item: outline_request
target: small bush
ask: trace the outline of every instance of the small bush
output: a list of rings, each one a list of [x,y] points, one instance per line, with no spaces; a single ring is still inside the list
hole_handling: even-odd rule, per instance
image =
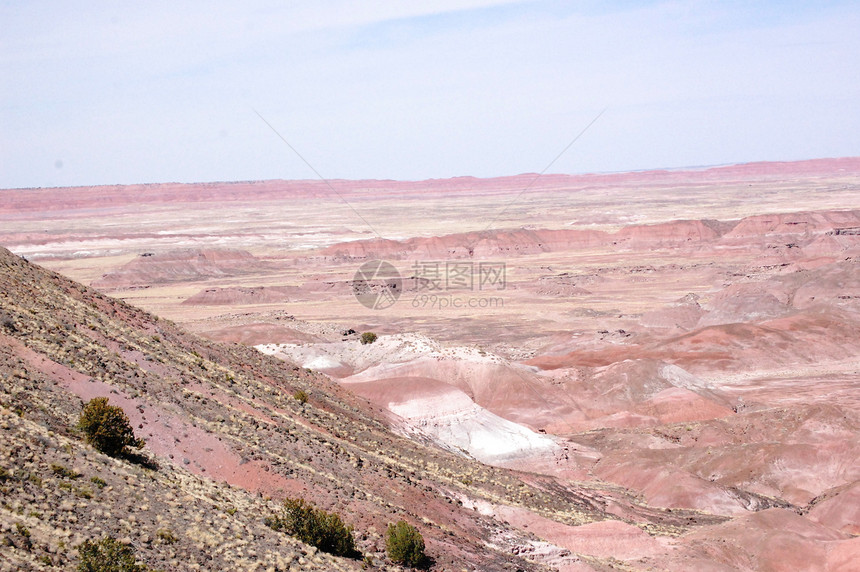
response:
[[[173,544],[179,540],[174,533],[169,529],[161,529],[157,531],[157,536],[163,543],[168,544]]]
[[[425,554],[423,537],[417,529],[406,522],[402,520],[394,524],[389,524],[386,535],[386,548],[389,558],[396,563],[412,567],[419,567],[424,565],[427,559]]]
[[[135,438],[128,417],[120,407],[108,405],[108,397],[98,397],[89,401],[84,407],[79,419],[78,426],[84,432],[86,441],[100,451],[110,456],[116,457],[130,453],[129,448],[141,448],[144,444],[143,440]]]
[[[71,470],[64,466],[56,463],[52,463],[50,467],[53,473],[58,476],[62,478],[77,479],[81,477],[82,475],[73,470]]]
[[[15,322],[11,315],[5,312],[0,311],[0,329],[5,330],[10,333],[16,333],[17,329],[15,325]]]
[[[97,476],[93,476],[90,480],[91,482],[100,488],[103,488],[107,486],[107,484],[104,480]]]
[[[79,546],[80,561],[77,568],[78,572],[145,572],[147,568],[136,563],[134,549],[130,546],[122,543],[109,536],[95,542],[88,540]]]
[[[378,337],[375,333],[371,332],[363,332],[360,338],[361,344],[366,345],[374,343]]]
[[[303,390],[298,390],[292,395],[299,403],[303,405],[307,403],[309,398],[308,393]]]
[[[357,555],[352,527],[346,527],[339,516],[314,507],[303,499],[288,499],[284,501],[283,513],[267,519],[267,524],[272,528],[286,533],[297,538],[303,542],[314,546],[322,551],[338,556],[353,556]]]
[[[15,526],[17,534],[21,537],[21,543],[25,549],[29,551],[32,547],[31,534],[28,528],[19,522],[15,522]]]

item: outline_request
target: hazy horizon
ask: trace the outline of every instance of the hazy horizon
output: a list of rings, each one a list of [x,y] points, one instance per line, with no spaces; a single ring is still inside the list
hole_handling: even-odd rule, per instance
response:
[[[271,181],[282,181],[290,183],[318,183],[322,185],[333,182],[390,181],[396,183],[415,183],[464,179],[486,180],[525,177],[535,177],[535,182],[544,177],[574,177],[605,176],[655,172],[691,172],[764,163],[785,164],[860,158],[860,157],[821,157],[783,161],[753,161],[707,165],[694,165],[671,167],[659,167],[612,171],[583,171],[579,173],[565,173],[552,171],[544,173],[528,172],[479,177],[471,175],[453,175],[449,177],[430,177],[418,179],[367,178],[357,179],[340,179],[309,177],[288,179],[282,178],[221,180],[135,182],[86,184],[80,185],[63,185],[19,187],[4,187],[0,190],[31,189],[45,189],[91,187],[154,185],[206,185],[256,183],[263,183]]]

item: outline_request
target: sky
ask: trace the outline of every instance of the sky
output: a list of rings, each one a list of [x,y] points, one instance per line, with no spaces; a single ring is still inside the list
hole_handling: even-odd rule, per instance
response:
[[[860,6],[859,2],[653,1],[462,0],[353,2],[344,0],[213,2],[49,2],[0,0],[0,188],[281,179],[422,179],[461,176],[487,177],[543,172],[577,174],[860,155]]]

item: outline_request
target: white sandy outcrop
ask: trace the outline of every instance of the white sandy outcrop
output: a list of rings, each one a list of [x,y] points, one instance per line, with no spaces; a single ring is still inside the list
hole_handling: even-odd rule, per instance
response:
[[[393,378],[347,384],[351,390],[388,409],[403,419],[409,427],[433,439],[446,448],[463,452],[487,464],[501,465],[527,457],[552,458],[561,453],[561,447],[553,437],[537,433],[523,426],[505,419],[476,404],[465,392],[440,381],[428,378],[409,377],[405,378]]]

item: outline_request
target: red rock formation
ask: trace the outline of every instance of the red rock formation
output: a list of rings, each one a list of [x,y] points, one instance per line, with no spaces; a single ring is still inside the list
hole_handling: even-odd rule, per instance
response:
[[[266,304],[285,302],[303,297],[304,292],[301,288],[292,286],[279,286],[261,287],[242,287],[208,288],[201,291],[183,301],[182,304],[193,305],[233,305]]]
[[[224,249],[220,250],[212,249],[203,250],[183,249],[160,253],[145,253],[116,270],[106,274],[93,282],[94,287],[107,288],[126,288],[178,282],[204,280],[208,278],[229,276],[245,274],[266,267],[263,263],[246,251]]]

